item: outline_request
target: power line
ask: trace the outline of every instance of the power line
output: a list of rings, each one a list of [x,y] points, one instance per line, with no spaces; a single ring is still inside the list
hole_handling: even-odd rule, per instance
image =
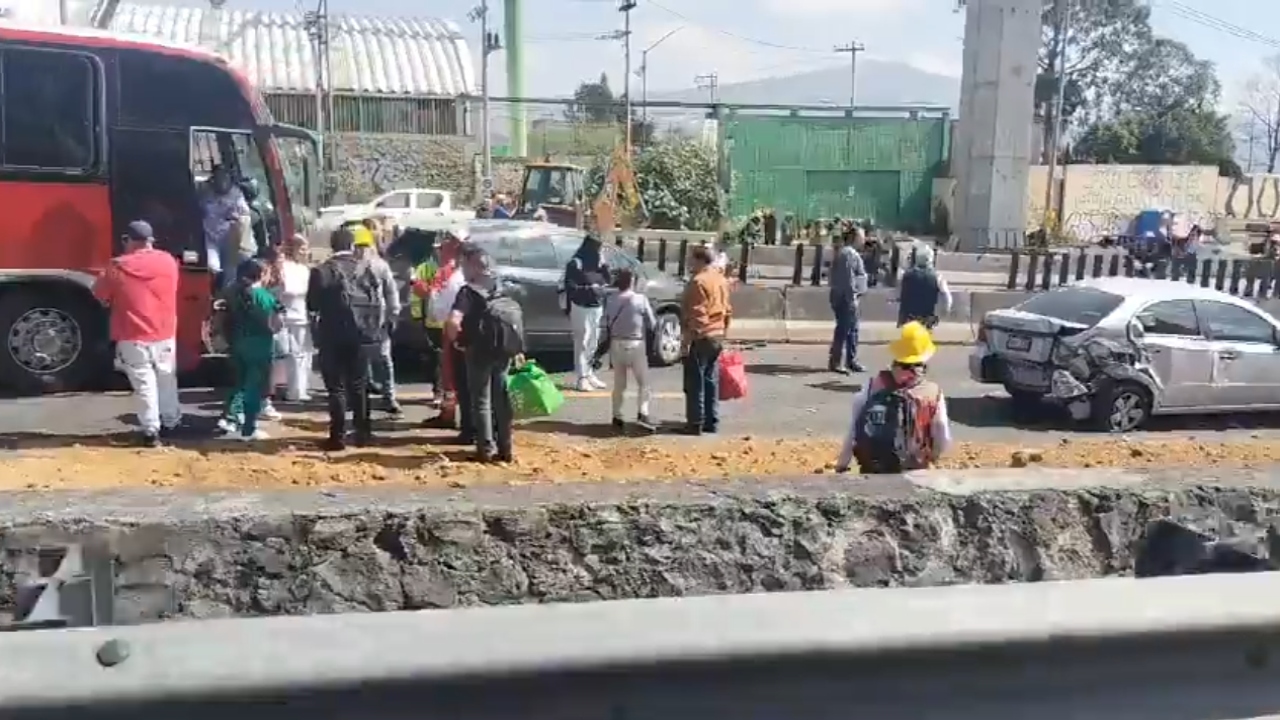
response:
[[[1280,50],[1280,40],[1232,23],[1176,1],[1161,6],[1180,18],[1233,36],[1237,38],[1265,45]]]
[[[652,0],[648,0],[647,4],[665,12],[688,23],[730,38],[764,47],[799,52],[829,54],[830,51],[813,48],[808,48],[775,43],[742,35],[717,27],[707,25]]]

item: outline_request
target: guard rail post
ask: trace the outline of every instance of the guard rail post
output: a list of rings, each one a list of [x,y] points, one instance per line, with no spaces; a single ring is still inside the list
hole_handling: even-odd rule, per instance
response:
[[[746,283],[748,278],[748,267],[750,260],[753,247],[752,243],[744,241],[740,243],[739,252],[739,259],[737,271],[737,275],[739,283]]]
[[[1006,286],[1006,289],[1011,291],[1017,289],[1018,285],[1019,274],[1021,255],[1020,251],[1015,250],[1011,253],[1010,260],[1009,269]]]
[[[689,243],[688,239],[681,238],[679,245],[679,253],[677,267],[677,275],[683,278],[686,274],[689,249]]]
[[[657,266],[659,271],[664,272],[666,271],[666,266],[668,246],[667,238],[663,237],[658,240],[658,249]]]
[[[636,258],[642,264],[645,260],[645,247],[646,243],[645,238],[642,236],[637,238],[636,249]]]
[[[824,245],[818,241],[813,245],[815,253],[811,269],[811,286],[816,287],[821,286],[823,263],[823,257],[825,250]]]
[[[793,259],[793,263],[791,285],[800,287],[803,283],[803,270],[805,245],[799,242],[795,247]]]

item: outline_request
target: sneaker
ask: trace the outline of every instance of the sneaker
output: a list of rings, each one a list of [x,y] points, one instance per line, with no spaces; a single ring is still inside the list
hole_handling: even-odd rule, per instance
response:
[[[613,429],[617,431],[621,431],[625,430],[625,424],[623,420],[618,417],[614,417],[611,422]]]
[[[846,367],[849,373],[862,373],[866,372],[865,367],[861,364],[855,360],[848,363]]]
[[[340,452],[346,450],[346,445],[344,440],[340,438],[328,438],[321,442],[320,445],[321,450],[327,452]]]
[[[147,448],[159,448],[163,446],[160,436],[158,432],[144,432],[141,435],[139,441],[141,446]]]
[[[648,415],[644,414],[638,415],[637,423],[640,429],[646,432],[652,433],[658,428]]]
[[[223,417],[219,419],[217,423],[217,429],[226,434],[239,433],[239,423],[232,419]]]
[[[259,429],[249,435],[242,434],[238,436],[241,441],[248,442],[261,441],[269,439],[269,435],[262,429]]]
[[[574,385],[572,389],[578,392],[590,392],[596,389],[590,382],[588,379],[584,378],[577,381]]]
[[[403,417],[403,409],[397,402],[391,401],[385,404],[383,409],[386,414],[393,418],[398,418]]]
[[[259,415],[259,419],[270,421],[277,421],[281,419],[282,415],[272,404],[268,402],[263,407]]]
[[[597,377],[592,376],[587,378],[587,382],[591,387],[591,389],[598,390],[603,390],[608,388],[608,385]]]

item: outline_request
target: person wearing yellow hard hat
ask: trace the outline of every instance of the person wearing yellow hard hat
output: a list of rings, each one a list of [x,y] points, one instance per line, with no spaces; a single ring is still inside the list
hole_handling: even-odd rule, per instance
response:
[[[855,461],[862,473],[897,473],[930,467],[945,452],[951,442],[951,431],[944,394],[938,384],[926,378],[927,366],[936,351],[936,346],[927,328],[919,322],[908,322],[900,328],[900,336],[888,345],[893,360],[889,368],[878,373],[854,396],[852,412],[853,421],[836,464],[836,472],[847,472]]]

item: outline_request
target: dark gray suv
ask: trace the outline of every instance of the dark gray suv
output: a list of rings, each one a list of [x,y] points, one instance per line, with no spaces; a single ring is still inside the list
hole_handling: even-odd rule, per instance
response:
[[[499,273],[524,310],[526,338],[529,353],[572,350],[572,334],[560,291],[565,267],[583,239],[582,231],[537,222],[477,220],[470,224],[471,241],[483,248],[493,257]],[[605,262],[613,269],[629,268],[637,278],[637,289],[648,296],[659,321],[650,340],[650,358],[657,365],[672,365],[680,360],[680,298],[684,285],[681,280],[640,263],[631,253],[607,243],[603,249]],[[397,342],[413,347],[421,343],[421,330],[408,319],[408,280],[412,268],[422,261],[435,239],[433,232],[409,230],[388,248],[387,257],[401,285],[406,307]]]

